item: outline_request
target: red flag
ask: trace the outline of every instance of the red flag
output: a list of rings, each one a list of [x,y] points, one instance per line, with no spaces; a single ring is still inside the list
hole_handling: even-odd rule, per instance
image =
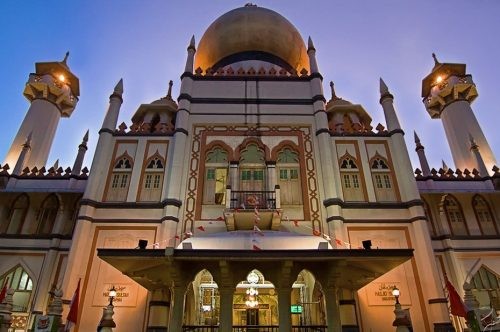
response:
[[[253,245],[253,250],[261,250],[261,248],[255,245]]]
[[[75,324],[77,323],[78,311],[79,302],[80,284],[81,279],[79,279],[77,286],[70,305],[70,309],[68,314],[67,317],[66,330],[71,327],[71,323]]]
[[[205,228],[203,226],[200,226],[196,228],[201,231],[205,231]]]
[[[465,318],[467,315],[467,311],[465,306],[460,296],[457,292],[454,287],[449,281],[445,275],[445,282],[449,297],[450,307],[452,315],[463,317]]]
[[[2,303],[6,296],[7,288],[7,286],[9,282],[9,278],[7,278],[0,293],[0,304]]]
[[[293,220],[294,225],[295,227],[299,227],[298,221],[297,220]]]
[[[340,246],[344,245],[343,244],[341,240],[337,239],[335,239],[336,244]]]
[[[219,216],[219,218],[218,216],[216,220],[220,221],[224,221],[224,218],[221,216]]]
[[[177,235],[173,238],[177,239],[180,239],[180,236]]]
[[[318,236],[322,235],[321,234],[321,232],[317,230],[313,230],[313,235]]]

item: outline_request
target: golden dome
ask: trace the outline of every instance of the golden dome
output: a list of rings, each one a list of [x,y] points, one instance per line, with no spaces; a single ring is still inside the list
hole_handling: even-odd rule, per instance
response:
[[[286,69],[292,69],[299,72],[304,68],[309,72],[309,61],[303,39],[295,27],[285,18],[272,10],[252,5],[247,6],[232,10],[221,16],[212,23],[205,32],[199,43],[195,59],[195,70],[199,67],[203,70],[226,65],[243,60],[262,60],[274,63]]]

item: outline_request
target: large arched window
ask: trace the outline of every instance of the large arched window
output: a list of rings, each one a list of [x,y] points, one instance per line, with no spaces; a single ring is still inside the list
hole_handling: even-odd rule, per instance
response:
[[[13,297],[13,303],[12,312],[28,312],[29,303],[31,298],[33,287],[33,282],[29,274],[25,271],[21,265],[18,265],[13,268],[0,277],[0,288],[7,282],[7,288],[11,288],[15,290]]]
[[[35,230],[36,234],[44,235],[51,234],[55,222],[59,207],[59,202],[56,195],[52,194],[47,197],[42,203],[41,208],[37,217],[37,226]]]
[[[462,210],[460,205],[456,198],[450,195],[446,195],[444,200],[443,205],[445,212],[450,228],[452,235],[459,236],[464,235],[468,235],[469,233]]]
[[[106,201],[125,201],[127,197],[130,181],[132,171],[133,163],[132,159],[126,153],[115,161],[114,165],[109,182]]]
[[[142,182],[141,189],[139,196],[139,201],[159,201],[161,197],[163,181],[164,173],[164,160],[159,155],[155,155],[147,160]]]
[[[282,205],[295,205],[302,204],[302,199],[301,180],[300,173],[299,156],[297,152],[285,146],[277,155],[277,162],[278,182],[281,194],[280,196]]]
[[[220,147],[215,147],[207,152],[205,162],[205,174],[204,185],[203,204],[225,204],[225,196],[227,180],[228,166],[228,153]]]
[[[5,230],[1,231],[8,234],[18,234],[21,232],[29,207],[29,197],[25,194],[21,194],[14,200],[11,206],[10,211],[6,225]]]
[[[495,310],[500,310],[500,280],[499,276],[486,267],[482,266],[473,277],[471,281],[472,289],[473,292],[480,304],[480,307],[491,307]]]
[[[496,224],[496,220],[494,218],[489,205],[485,199],[481,195],[476,195],[473,199],[472,204],[479,226],[483,235],[498,235],[498,229]]]
[[[437,234],[437,232],[435,224],[430,207],[428,203],[424,200],[422,200],[424,205],[423,205],[425,213],[427,219],[427,223],[429,230],[429,231],[432,236],[436,236]]]
[[[391,171],[386,160],[383,158],[377,155],[370,162],[371,173],[377,201],[396,201],[396,197],[394,185],[394,180],[393,182]]]
[[[343,191],[345,201],[363,201],[365,200],[360,171],[358,167],[357,162],[353,157],[348,154],[341,158],[340,163],[340,172]]]
[[[266,178],[265,173],[265,153],[257,144],[251,143],[241,150],[240,167],[240,187],[242,191],[264,191],[265,189]]]

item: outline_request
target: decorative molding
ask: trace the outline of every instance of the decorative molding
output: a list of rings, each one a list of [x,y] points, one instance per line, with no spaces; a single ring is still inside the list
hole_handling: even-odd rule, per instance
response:
[[[330,198],[323,201],[323,205],[326,207],[337,205],[343,208],[350,209],[404,209],[410,208],[416,206],[423,206],[424,204],[421,199],[417,199],[409,201],[403,202],[345,202],[338,198]],[[424,219],[426,217],[421,217]]]

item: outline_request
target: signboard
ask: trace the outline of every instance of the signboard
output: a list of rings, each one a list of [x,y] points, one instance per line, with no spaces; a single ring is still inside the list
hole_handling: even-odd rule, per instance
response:
[[[294,314],[301,314],[303,310],[303,309],[302,305],[291,305],[291,313]]]
[[[109,290],[114,286],[116,290],[116,296],[113,301],[113,305],[116,307],[134,307],[137,305],[137,301],[138,285],[136,284],[126,283],[112,284],[104,283],[100,289],[96,287],[93,304],[95,306],[106,306],[109,302]]]
[[[395,286],[400,290],[401,294],[399,300],[402,305],[411,305],[411,303],[408,289],[405,282],[397,282],[390,281],[386,282],[373,282],[364,287],[366,292],[369,305],[388,305],[393,306],[395,303],[395,297],[391,294]]]

